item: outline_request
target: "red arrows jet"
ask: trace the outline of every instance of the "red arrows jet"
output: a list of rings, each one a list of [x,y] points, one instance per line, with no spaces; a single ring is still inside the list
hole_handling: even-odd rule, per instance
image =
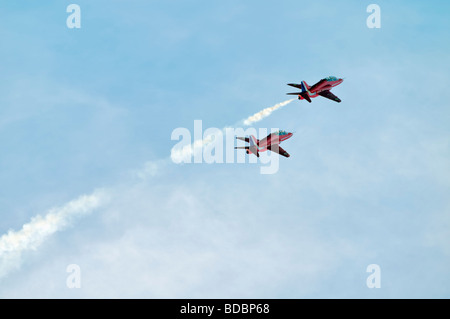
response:
[[[291,137],[294,134],[292,133],[280,130],[270,134],[268,136],[261,140],[256,139],[252,134],[250,137],[237,137],[235,138],[251,144],[250,146],[240,147],[235,147],[235,149],[245,149],[247,154],[254,154],[259,158],[259,152],[264,152],[270,150],[279,154],[286,157],[290,157],[290,155],[282,148],[279,145],[281,142]]]
[[[302,92],[294,93],[286,93],[289,95],[298,95],[298,99],[300,100],[304,99],[311,103],[311,98],[314,98],[320,95],[324,97],[337,102],[342,102],[339,98],[329,91],[334,87],[342,83],[343,79],[332,76],[322,79],[311,87],[304,81],[301,82],[301,84],[289,84],[287,85],[292,86],[302,90]]]

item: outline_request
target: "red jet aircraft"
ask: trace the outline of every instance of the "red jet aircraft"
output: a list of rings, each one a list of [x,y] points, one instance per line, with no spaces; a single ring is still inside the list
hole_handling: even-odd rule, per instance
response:
[[[311,87],[304,81],[301,82],[301,84],[296,84],[290,83],[289,86],[292,86],[302,90],[302,92],[292,93],[286,93],[289,95],[298,95],[299,100],[305,99],[311,104],[311,98],[314,98],[320,95],[324,97],[337,102],[342,102],[339,98],[329,91],[334,87],[342,83],[344,79],[333,77],[335,76],[329,76],[329,77],[322,79]]]
[[[292,133],[280,130],[270,134],[268,136],[261,140],[256,139],[252,134],[250,137],[237,137],[235,138],[251,144],[250,146],[240,147],[235,147],[235,149],[245,149],[247,154],[254,154],[259,158],[259,152],[263,152],[269,150],[270,150],[279,154],[286,157],[290,157],[290,155],[282,148],[279,145],[281,142],[291,137],[294,134]]]

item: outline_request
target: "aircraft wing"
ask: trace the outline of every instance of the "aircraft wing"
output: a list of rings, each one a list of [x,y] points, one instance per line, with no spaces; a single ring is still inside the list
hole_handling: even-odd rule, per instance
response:
[[[262,139],[258,141],[258,145],[261,146],[265,146],[267,143],[268,138],[272,135],[270,133],[269,135]]]
[[[311,92],[315,92],[316,88],[324,82],[327,80],[323,79],[319,81],[315,84],[309,88],[310,93]]]
[[[266,148],[281,155],[285,157],[290,157],[290,154],[288,153],[281,147],[277,144],[273,145],[271,145]]]
[[[324,91],[318,92],[318,94],[324,97],[339,103],[342,101],[340,99],[328,90],[326,90]]]

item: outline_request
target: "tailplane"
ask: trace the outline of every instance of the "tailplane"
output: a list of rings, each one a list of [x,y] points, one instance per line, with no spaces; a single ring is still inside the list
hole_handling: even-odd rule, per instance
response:
[[[247,154],[255,154],[258,158],[259,156],[259,141],[255,136],[251,135],[250,137],[244,137],[246,138],[240,137],[236,137],[236,139],[239,139],[250,143],[250,146],[236,147],[234,148],[237,149],[245,149]]]
[[[310,98],[310,97],[307,92],[301,92],[300,95],[302,98],[306,100],[310,103],[312,102]]]
[[[304,99],[311,103],[311,99],[309,95],[310,93],[309,88],[310,90],[310,86],[304,81],[302,81],[301,84],[297,84],[293,83],[287,84],[290,86],[295,87],[302,90],[300,91],[302,92],[294,93],[287,93],[287,95],[298,95],[299,97],[299,99]]]

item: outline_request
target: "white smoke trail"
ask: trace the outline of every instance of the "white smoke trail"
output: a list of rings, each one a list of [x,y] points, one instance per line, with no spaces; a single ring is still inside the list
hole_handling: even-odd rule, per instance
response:
[[[108,199],[108,194],[103,190],[98,190],[89,195],[85,195],[69,202],[63,206],[51,209],[43,216],[39,215],[33,217],[29,223],[23,225],[21,230],[17,231],[12,230],[0,237],[0,278],[4,277],[12,270],[19,268],[21,264],[21,256],[24,251],[31,250],[36,250],[39,245],[52,234],[65,228],[70,225],[74,218],[87,214],[104,204]]]
[[[105,204],[109,198],[108,193],[104,190],[96,191],[90,195],[85,195],[69,202],[63,206],[51,209],[43,216],[39,215],[33,217],[29,223],[23,225],[21,230],[15,231],[11,230],[7,233],[0,237],[0,279],[5,276],[11,271],[20,267],[22,258],[22,253],[29,250],[35,250],[50,236],[56,232],[64,229],[70,225],[75,218],[89,213]],[[186,156],[191,156],[205,145],[212,141],[211,136],[206,136],[204,139],[195,141],[179,150],[172,149],[171,154],[172,161],[179,162]],[[291,99],[277,104],[271,107],[266,108],[242,121],[238,122],[248,126],[267,117],[274,111],[286,105],[295,99]],[[136,176],[142,179],[149,175],[153,176],[161,167],[161,163],[157,162],[148,162],[143,169],[135,172]]]
[[[187,159],[191,158],[195,153],[196,152],[201,151],[203,147],[204,146],[213,141],[211,135],[207,135],[204,139],[195,140],[192,144],[187,145],[180,149],[172,148],[171,153],[171,158],[174,163],[180,163]]]
[[[277,104],[271,107],[266,108],[258,112],[244,120],[243,123],[248,126],[251,125],[256,122],[260,121],[265,118],[271,115],[271,113],[280,108],[290,103],[296,99],[291,99]]]
[[[180,163],[194,155],[198,151],[200,150],[206,145],[212,141],[210,134],[203,139],[199,140],[195,140],[192,144],[187,145],[180,149],[172,148],[171,153],[171,158],[174,163]],[[238,123],[242,123],[247,126],[249,126],[269,116],[276,110],[290,103],[296,99],[290,99],[283,102],[277,104],[271,107],[268,107],[250,116],[244,120],[239,121]],[[224,131],[225,127],[221,130]]]

